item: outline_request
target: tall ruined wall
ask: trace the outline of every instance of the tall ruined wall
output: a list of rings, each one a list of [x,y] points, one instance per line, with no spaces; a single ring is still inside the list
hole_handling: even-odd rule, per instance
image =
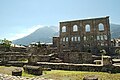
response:
[[[60,22],[60,36],[59,34],[60,38],[59,38],[60,40],[59,45],[60,49],[60,53],[61,52],[65,50],[75,51],[79,51],[84,52],[82,51],[87,51],[88,49],[92,51],[92,53],[99,53],[97,52],[101,49],[105,49],[108,53],[109,51],[109,49],[111,44],[110,39],[111,41],[110,28],[109,21],[109,17],[103,17],[101,18],[96,18],[90,19],[78,20],[70,21]]]

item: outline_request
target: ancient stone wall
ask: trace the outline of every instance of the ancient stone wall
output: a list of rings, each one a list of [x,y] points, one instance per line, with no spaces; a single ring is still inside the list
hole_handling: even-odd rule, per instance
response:
[[[34,63],[39,62],[49,62],[50,60],[50,56],[48,55],[31,55],[33,56],[29,56],[29,62],[36,62]]]
[[[25,54],[21,52],[1,52],[0,55],[0,61],[16,61],[23,60],[24,58],[24,60],[28,58],[29,57]]]
[[[26,48],[18,47],[10,47],[10,50],[13,52],[26,52],[27,51]]]
[[[28,47],[27,50],[28,53],[32,55],[43,55],[47,54],[47,48],[45,47]]]
[[[59,37],[53,37],[53,47],[58,47],[59,45]]]
[[[75,64],[61,63],[46,63],[42,62],[44,63],[41,62],[36,65],[39,65],[43,67],[41,68],[49,68],[57,70],[67,70],[80,71],[91,71],[96,72],[94,71],[101,72],[99,71],[103,72],[107,72],[120,73],[120,66],[113,66],[115,65],[107,66],[92,64]]]
[[[79,51],[83,52],[84,51],[91,50],[92,53],[98,53],[100,49],[105,49],[108,53],[109,51],[109,49],[111,45],[110,39],[111,41],[110,28],[109,22],[109,18],[108,16],[106,17],[98,18],[86,19],[82,20],[78,20],[70,21],[60,22],[60,44],[59,42],[60,46],[60,52],[62,52],[64,50]]]
[[[111,56],[112,55],[117,55],[115,56],[120,55],[120,46],[115,47],[117,46],[112,46],[110,49]]]
[[[77,64],[82,63],[92,63],[93,62],[92,55],[91,53],[83,52],[69,52],[65,51],[59,54],[59,58],[63,60],[63,62],[72,63],[79,63]]]

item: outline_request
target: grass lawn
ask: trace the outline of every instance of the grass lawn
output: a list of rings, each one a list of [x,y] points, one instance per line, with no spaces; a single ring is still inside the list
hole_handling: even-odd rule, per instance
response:
[[[49,78],[57,80],[82,80],[84,76],[89,75],[89,76],[94,75],[98,77],[99,79],[100,80],[120,80],[120,73],[115,74],[111,74],[103,72],[92,72],[78,71],[71,71],[57,70],[54,70],[50,71],[44,71],[44,75],[42,75],[42,77]]]
[[[98,77],[99,79],[100,80],[120,80],[120,73],[115,74],[111,74],[103,72],[92,72],[78,71],[71,71],[57,70],[54,70],[50,71],[44,71],[42,76],[39,77],[49,78],[47,79],[51,78],[49,79],[60,80],[82,80],[84,76],[88,75],[89,76],[94,75]],[[11,67],[0,66],[0,73],[8,74],[11,75],[12,71],[13,70],[17,68],[21,68],[22,69],[21,67],[15,67],[11,66]],[[34,77],[36,76],[28,74],[24,72],[23,72],[22,76],[30,77]]]
[[[5,74],[12,75],[12,71],[15,69],[19,68],[23,70],[23,68],[21,67],[14,67],[12,66],[8,67],[4,66],[0,66],[0,73]],[[22,76],[27,77],[35,77],[35,75],[28,74],[23,71],[22,74]]]

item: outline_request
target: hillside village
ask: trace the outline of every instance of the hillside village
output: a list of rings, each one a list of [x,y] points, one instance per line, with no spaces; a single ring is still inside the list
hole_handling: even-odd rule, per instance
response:
[[[116,39],[111,39],[110,26],[109,20],[109,16],[105,16],[107,17],[94,18],[79,20],[70,21],[60,22],[59,25],[60,30],[59,35],[60,36],[53,36],[52,41],[52,43],[48,43],[34,42],[26,46],[12,44],[12,42],[5,39],[0,42],[0,65],[19,66],[24,68],[24,71],[29,72],[27,73],[41,75],[41,73],[34,71],[35,67],[37,67],[39,66],[45,69],[60,70],[87,71],[94,71],[105,72],[116,73],[120,73],[120,38]],[[28,70],[31,69],[32,73]]]

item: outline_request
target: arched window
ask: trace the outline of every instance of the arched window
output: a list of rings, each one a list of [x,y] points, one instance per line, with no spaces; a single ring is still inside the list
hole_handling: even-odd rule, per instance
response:
[[[63,42],[65,42],[65,36],[63,39]]]
[[[85,30],[86,32],[90,32],[90,25],[88,24],[85,26]]]
[[[84,37],[84,41],[88,40],[87,39],[85,35]]]
[[[78,37],[78,41],[80,41],[80,37]]]
[[[60,41],[61,43],[63,40],[63,38],[61,38]]]
[[[66,37],[66,42],[68,42],[68,37]]]
[[[101,43],[101,46],[104,46],[104,43]]]
[[[107,35],[104,35],[104,39],[107,40]]]
[[[100,40],[100,36],[97,36],[97,40]]]
[[[103,35],[101,35],[101,40],[104,40]]]
[[[75,41],[77,41],[77,37],[75,35],[74,39],[75,37]]]
[[[99,27],[99,31],[100,31],[104,30],[104,26],[101,22],[98,26]]]
[[[73,31],[78,31],[78,26],[76,25],[73,26]]]
[[[71,37],[71,41],[74,41],[74,37]]]
[[[66,26],[63,26],[62,28],[62,32],[66,32]]]

